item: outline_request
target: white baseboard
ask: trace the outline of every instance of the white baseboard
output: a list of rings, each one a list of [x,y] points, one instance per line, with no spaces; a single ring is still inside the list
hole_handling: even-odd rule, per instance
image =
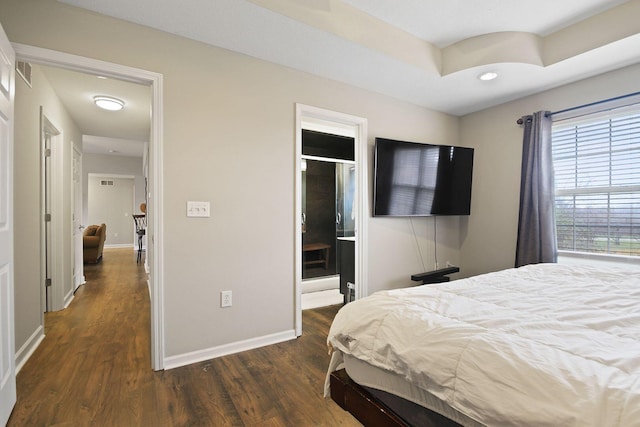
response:
[[[64,308],[66,309],[75,297],[75,289],[72,289],[64,298]]]
[[[16,370],[16,374],[19,372],[26,362],[36,350],[45,337],[44,332],[44,328],[41,324],[29,338],[21,348],[17,351],[15,356]]]
[[[339,289],[332,289],[315,292],[305,293],[301,294],[301,302],[302,310],[312,309],[326,306],[343,304],[344,298],[342,294],[340,294]]]
[[[339,289],[340,283],[340,275],[334,275],[332,276],[328,276],[310,279],[306,279],[302,281],[302,294],[327,290],[334,289]]]
[[[137,245],[131,244],[132,243],[122,244],[106,244],[105,242],[104,248],[132,248],[137,249]]]
[[[80,278],[79,283],[74,284],[74,288],[73,292],[75,292],[78,288],[86,283],[86,277],[84,275]]]
[[[294,339],[296,338],[294,329],[286,331],[272,334],[210,348],[175,356],[168,357],[164,359],[164,369],[167,370],[207,360],[258,348]]]

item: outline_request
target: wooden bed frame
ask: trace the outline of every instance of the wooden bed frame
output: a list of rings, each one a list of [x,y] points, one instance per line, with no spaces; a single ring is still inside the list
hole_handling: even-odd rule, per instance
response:
[[[381,402],[365,389],[350,378],[344,369],[330,373],[330,378],[331,398],[342,408],[351,414],[366,427],[412,427],[403,420],[383,403]],[[425,409],[429,414],[429,422],[423,427],[461,427],[459,424],[435,412]]]

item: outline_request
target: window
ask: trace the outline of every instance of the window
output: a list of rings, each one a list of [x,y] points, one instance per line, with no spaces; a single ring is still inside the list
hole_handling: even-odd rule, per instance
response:
[[[552,135],[556,193],[555,198],[558,250],[633,256],[640,256],[640,105],[596,113],[576,119],[554,122]]]

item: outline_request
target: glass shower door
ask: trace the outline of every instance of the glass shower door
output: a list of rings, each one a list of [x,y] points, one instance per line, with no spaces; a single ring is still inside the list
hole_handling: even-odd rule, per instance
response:
[[[355,236],[355,215],[354,206],[355,184],[355,165],[346,163],[336,163],[336,237],[351,237]]]

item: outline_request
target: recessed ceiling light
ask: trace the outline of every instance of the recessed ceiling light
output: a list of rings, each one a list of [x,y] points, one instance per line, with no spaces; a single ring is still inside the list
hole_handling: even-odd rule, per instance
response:
[[[498,73],[497,72],[489,71],[491,72],[486,72],[478,76],[479,79],[483,81],[488,81],[496,79],[498,77]]]
[[[124,106],[124,101],[117,98],[106,96],[95,96],[94,101],[97,106],[104,109],[112,111],[116,111],[121,110]]]

